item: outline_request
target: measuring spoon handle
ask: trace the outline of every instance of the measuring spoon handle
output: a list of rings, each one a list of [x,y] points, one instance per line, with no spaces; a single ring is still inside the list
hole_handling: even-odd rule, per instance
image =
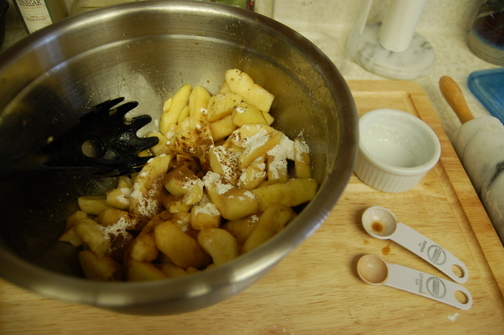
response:
[[[452,254],[419,232],[404,224],[399,222],[394,233],[389,238],[417,255],[444,273],[454,281],[460,283],[464,283],[468,280],[469,274],[468,270],[465,264]],[[462,271],[461,276],[453,271],[458,268]]]
[[[384,285],[406,291],[435,300],[455,307],[463,310],[467,310],[471,308],[473,301],[471,294],[465,287],[447,280],[416,270],[396,264],[386,263],[388,268],[388,276],[384,283]],[[457,292],[461,292],[465,297],[465,301],[459,301],[457,298]],[[463,296],[459,295],[460,299],[463,299]]]

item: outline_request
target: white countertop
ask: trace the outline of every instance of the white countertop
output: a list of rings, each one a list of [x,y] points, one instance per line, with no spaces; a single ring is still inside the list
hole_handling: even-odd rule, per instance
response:
[[[441,76],[446,75],[451,76],[460,86],[474,116],[478,117],[490,114],[469,90],[467,84],[468,77],[472,72],[485,69],[498,68],[498,66],[487,62],[474,55],[466,44],[471,24],[478,7],[478,2],[470,0],[427,0],[425,7],[417,27],[416,32],[425,38],[433,47],[436,57],[436,64],[434,70],[426,76],[414,80],[423,88],[442,122],[445,130],[450,138],[460,125],[459,120],[444,99],[440,92],[438,83]],[[322,49],[335,64],[346,79],[351,80],[380,80],[387,79],[369,72],[350,60],[344,58],[344,52],[346,43],[360,8],[360,1],[344,0],[337,1],[325,0],[312,1],[302,0],[283,1],[277,0],[275,11],[275,18],[303,34]],[[368,23],[381,21],[390,1],[374,1],[368,17]],[[293,6],[297,6],[296,10],[290,10]]]
[[[470,73],[474,71],[499,67],[479,59],[468,49],[467,38],[473,16],[479,6],[474,0],[427,0],[416,31],[430,43],[436,55],[436,64],[434,70],[426,76],[413,80],[422,86],[441,120],[447,134],[451,138],[454,132],[461,124],[441,95],[438,85],[439,78],[444,75],[451,76],[461,87],[474,117],[488,115],[487,111],[472,94],[467,87],[467,79]],[[360,1],[350,0],[276,0],[274,18],[301,33],[318,46],[335,64],[347,80],[381,80],[386,79],[367,71],[352,61],[344,58],[346,42],[360,9]],[[20,19],[12,4],[12,0],[8,0],[11,4],[7,16],[5,41],[0,51],[1,53],[16,42],[27,36]],[[368,18],[368,23],[381,21],[389,5],[389,0],[380,0],[373,3]],[[73,0],[66,0],[69,4]]]

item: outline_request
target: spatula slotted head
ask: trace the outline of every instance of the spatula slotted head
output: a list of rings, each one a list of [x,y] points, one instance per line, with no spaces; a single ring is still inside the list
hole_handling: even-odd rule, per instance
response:
[[[138,102],[129,102],[119,105],[125,98],[118,98],[106,101],[94,107],[88,112],[79,118],[79,123],[64,135],[49,145],[43,152],[50,157],[45,164],[52,167],[64,167],[80,169],[91,169],[96,170],[96,174],[109,175],[113,176],[127,174],[138,171],[151,157],[138,157],[139,153],[150,148],[158,143],[158,137],[148,137],[142,138],[137,136],[138,130],[149,123],[153,119],[148,115],[142,115],[129,119],[124,118],[127,113],[138,106]]]

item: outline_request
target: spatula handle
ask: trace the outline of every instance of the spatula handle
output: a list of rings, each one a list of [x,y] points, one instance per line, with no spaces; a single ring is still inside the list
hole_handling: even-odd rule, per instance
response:
[[[457,83],[450,77],[446,76],[442,76],[439,81],[440,90],[442,94],[461,122],[463,124],[475,118],[474,117],[471,112],[468,106],[461,90]]]

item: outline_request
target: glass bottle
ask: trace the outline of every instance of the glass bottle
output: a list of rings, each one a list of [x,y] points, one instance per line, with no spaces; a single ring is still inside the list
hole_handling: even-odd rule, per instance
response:
[[[255,0],[254,2],[254,6],[253,10],[258,13],[267,16],[271,18],[273,18],[274,12],[274,0]]]
[[[13,0],[13,3],[23,20],[24,25],[26,29],[30,34],[53,23],[57,22],[68,16],[68,12],[65,0]]]

